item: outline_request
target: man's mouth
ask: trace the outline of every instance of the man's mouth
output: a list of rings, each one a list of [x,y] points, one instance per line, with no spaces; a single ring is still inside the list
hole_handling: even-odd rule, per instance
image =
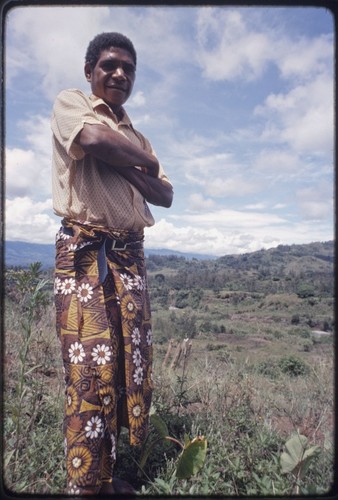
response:
[[[116,85],[106,85],[106,87],[113,90],[117,90],[122,92],[126,92],[126,89],[124,87]]]

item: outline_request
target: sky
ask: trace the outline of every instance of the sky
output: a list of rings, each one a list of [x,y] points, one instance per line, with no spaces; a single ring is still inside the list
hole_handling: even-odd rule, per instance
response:
[[[5,22],[5,198],[5,222],[6,240],[53,244],[61,219],[53,214],[51,187],[51,140],[50,117],[54,99],[64,88],[76,88],[91,94],[83,73],[84,57],[89,41],[101,31],[119,31],[133,40],[139,58],[133,93],[125,107],[135,127],[149,139],[174,188],[174,200],[171,209],[150,206],[157,224],[145,230],[146,247],[217,256],[246,253],[283,244],[296,244],[334,240],[334,21],[331,11],[322,8],[304,7],[222,7],[99,6],[35,6],[17,7],[8,11]]]

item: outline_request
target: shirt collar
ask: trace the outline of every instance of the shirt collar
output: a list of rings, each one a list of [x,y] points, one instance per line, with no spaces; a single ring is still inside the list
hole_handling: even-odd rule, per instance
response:
[[[127,125],[132,127],[132,124],[130,119],[127,113],[123,107],[122,106],[123,115],[122,120],[118,121],[116,116],[111,109],[107,103],[101,98],[93,94],[92,93],[89,97],[93,104],[94,109],[100,106],[104,106],[108,113],[113,118],[116,123]]]

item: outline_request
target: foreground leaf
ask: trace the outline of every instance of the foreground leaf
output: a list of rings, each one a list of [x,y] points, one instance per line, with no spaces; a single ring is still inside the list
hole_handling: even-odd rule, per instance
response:
[[[319,455],[319,454],[321,450],[319,446],[315,445],[305,451],[303,457],[299,473],[299,477],[302,479],[306,474],[308,470],[311,463],[312,459]]]
[[[150,421],[152,425],[153,425],[160,437],[164,439],[169,435],[169,431],[167,426],[163,419],[155,413],[150,415]]]
[[[178,479],[186,479],[194,475],[203,467],[206,456],[207,446],[207,441],[204,436],[200,436],[186,443],[183,451],[178,462],[176,471],[176,475]]]
[[[294,471],[296,467],[300,464],[308,441],[306,437],[301,435],[295,435],[285,443],[285,451],[281,455],[281,459],[280,459],[282,471],[284,473],[288,473]]]

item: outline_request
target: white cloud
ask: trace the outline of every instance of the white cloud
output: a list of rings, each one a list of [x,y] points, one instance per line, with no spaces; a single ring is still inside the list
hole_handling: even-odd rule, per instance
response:
[[[221,209],[219,210],[211,211],[201,214],[196,215],[184,213],[179,216],[181,222],[193,223],[200,227],[206,227],[215,226],[226,231],[230,229],[241,230],[242,228],[265,227],[271,227],[277,225],[284,224],[288,221],[284,218],[274,214],[248,211],[242,211],[226,209]]]
[[[32,116],[29,120],[20,122],[19,127],[22,131],[23,137],[29,145],[28,149],[18,148],[6,148],[5,158],[6,192],[7,197],[11,198],[19,196],[29,195],[34,199],[39,199],[51,195],[51,136],[50,123],[49,119],[39,116]]]
[[[35,179],[38,163],[36,160],[36,155],[34,151],[30,150],[25,150],[16,148],[6,150],[5,160],[6,164],[6,192],[9,197],[22,196],[26,194],[31,194],[32,184],[32,179]]]
[[[189,196],[188,203],[188,209],[191,210],[201,212],[199,211],[209,210],[215,207],[215,201],[209,198],[205,198],[199,193],[194,193]]]
[[[17,197],[11,200],[6,200],[5,226],[6,240],[15,240],[38,243],[53,243],[55,240],[55,235],[60,225],[53,217],[51,209],[53,207],[51,198],[41,202],[35,202],[26,196],[24,197]]]
[[[176,74],[167,74],[168,66],[175,66],[190,57],[184,35],[179,33],[178,26],[183,22],[182,17],[175,14],[175,9],[168,9],[127,7],[81,6],[46,6],[23,6],[10,10],[7,17],[7,35],[11,43],[7,45],[6,51],[7,83],[10,87],[14,77],[34,67],[36,83],[49,100],[53,100],[61,89],[75,87],[85,90],[89,88],[83,74],[84,58],[88,44],[95,35],[104,31],[118,31],[130,37],[135,46],[142,68],[150,68],[164,77],[162,83],[152,89],[153,99],[159,92],[160,96],[168,95],[170,79],[172,84],[176,82]],[[167,28],[163,37],[163,25]],[[175,59],[171,56],[175,52]]]
[[[331,153],[333,146],[333,120],[334,116],[333,83],[332,77],[320,76],[314,80],[295,87],[287,93],[271,94],[267,97],[263,106],[257,106],[254,112],[258,115],[263,115],[268,121],[262,136],[267,141],[283,142],[299,153],[310,152],[315,154],[319,152]],[[273,119],[274,126],[270,127]]]
[[[234,196],[238,197],[242,197],[260,190],[262,186],[256,181],[245,176],[240,174],[231,176],[226,174],[225,173],[224,177],[215,177],[211,179],[205,179],[205,189],[206,193],[210,196],[219,197]]]
[[[277,63],[283,77],[288,78],[294,77],[309,80],[313,78],[315,74],[325,74],[332,65],[334,55],[333,51],[334,47],[333,35],[329,35],[323,35],[312,39],[303,37],[297,40],[291,40],[286,38],[281,42],[279,56]]]
[[[248,80],[258,78],[262,73],[267,63],[272,56],[272,47],[268,36],[264,33],[249,28],[247,23],[244,19],[243,11],[225,8],[221,9],[206,7],[199,10],[197,24],[199,45],[198,50],[198,62],[202,67],[206,78],[213,80],[229,80],[241,78]]]
[[[128,106],[132,107],[130,108],[135,108],[142,107],[146,105],[146,99],[143,91],[138,91],[134,94],[133,94],[128,102]]]
[[[17,70],[13,68],[10,75],[12,79],[16,74],[18,69],[29,70],[34,66],[35,76],[39,78],[38,82],[45,96],[53,100],[56,94],[64,87],[67,81],[67,87],[86,85],[83,74],[84,56],[89,41],[96,33],[101,31],[103,22],[109,15],[109,7],[53,7],[30,6],[28,7],[18,7],[9,12],[7,20],[9,38],[15,40],[15,44],[11,44],[6,51],[7,65],[11,68],[11,62],[17,59],[20,50],[21,60],[25,61],[25,65],[15,66]],[[82,27],[76,31],[74,37],[74,27]],[[14,46],[14,53],[10,50]]]
[[[254,161],[253,166],[255,170],[262,171],[266,174],[274,177],[278,174],[279,175],[284,173],[289,175],[292,173],[299,174],[304,169],[304,165],[302,161],[298,156],[298,155],[291,151],[284,151],[277,149],[264,149],[259,152]]]
[[[248,204],[243,207],[244,209],[253,210],[264,210],[266,207],[267,206],[263,203],[254,203],[252,204]]]
[[[270,64],[274,64],[279,70],[283,78],[311,79],[318,74],[327,73],[332,66],[333,58],[333,34],[328,34],[312,38],[291,36],[280,30],[275,31],[270,25],[269,9],[262,9],[262,12],[246,8],[222,8],[206,7],[198,10],[197,25],[197,35],[199,46],[197,63],[201,65],[206,78],[216,81],[223,80],[244,80],[249,81],[261,77]]]
[[[301,215],[305,220],[316,221],[323,221],[330,217],[333,213],[333,187],[327,183],[321,182],[315,187],[308,187],[297,190],[296,195]]]
[[[275,247],[280,244],[301,244],[316,241],[327,241],[333,239],[332,225],[324,224],[315,227],[311,222],[295,222],[265,214],[257,214],[252,218],[248,212],[242,213],[231,211],[223,211],[223,213],[218,212],[210,213],[207,217],[195,216],[184,216],[180,221],[180,227],[164,219],[159,220],[156,225],[145,230],[147,248],[158,249],[164,248],[174,250],[218,256],[251,252],[264,248]]]

